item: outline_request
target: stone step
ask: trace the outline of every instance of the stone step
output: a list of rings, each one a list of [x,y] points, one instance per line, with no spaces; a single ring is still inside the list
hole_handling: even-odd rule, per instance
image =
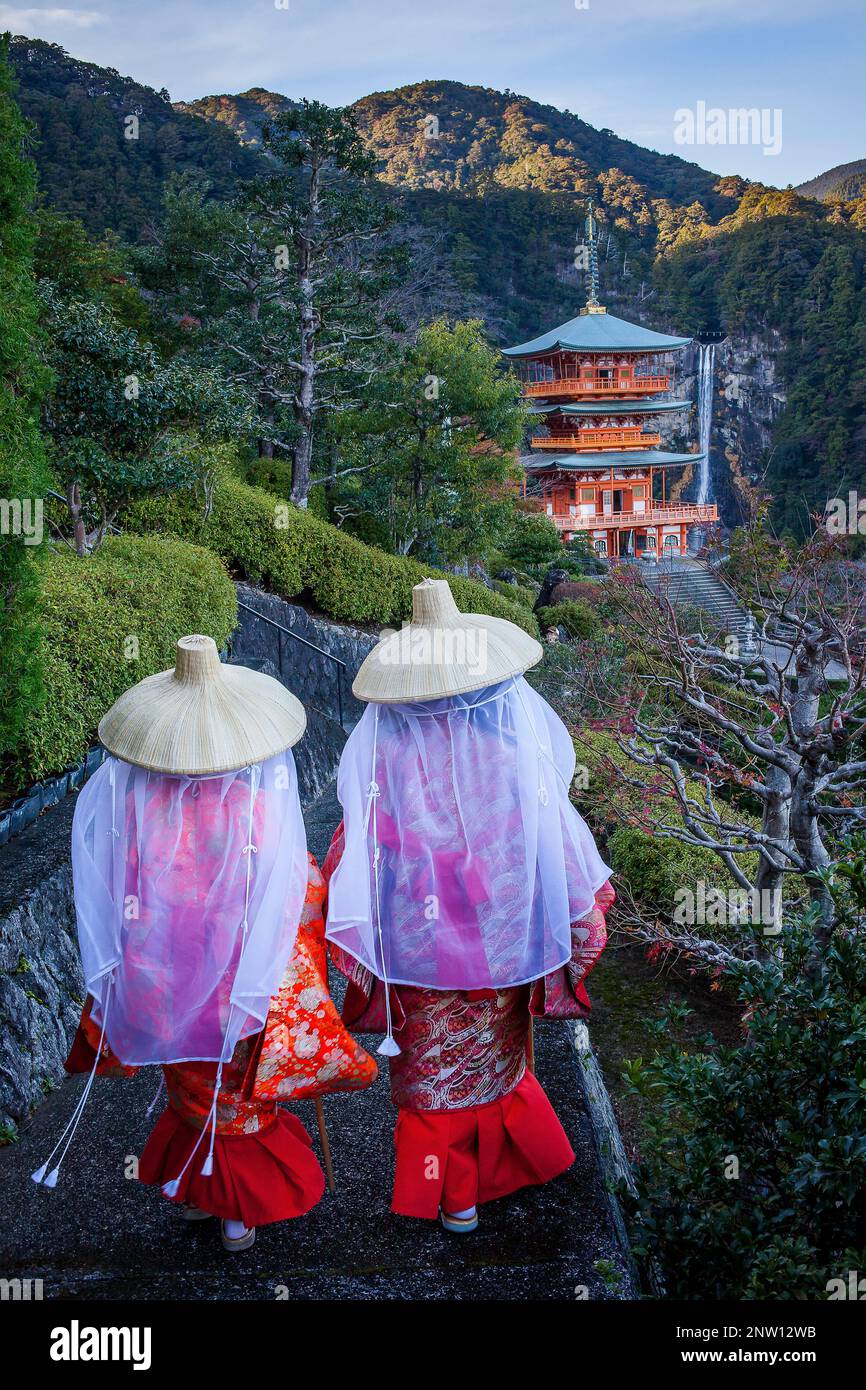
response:
[[[654,593],[666,595],[673,604],[686,604],[707,611],[731,633],[744,638],[751,628],[750,617],[724,583],[709,571],[694,562],[676,568],[655,570],[647,569],[641,571],[644,584]]]

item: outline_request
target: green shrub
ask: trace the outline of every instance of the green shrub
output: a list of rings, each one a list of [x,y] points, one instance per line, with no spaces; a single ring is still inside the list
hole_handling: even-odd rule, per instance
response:
[[[572,639],[592,639],[600,634],[602,626],[598,614],[587,604],[574,598],[541,608],[537,611],[537,619],[543,629],[562,626]]]
[[[43,446],[38,429],[40,403],[51,380],[40,360],[38,305],[33,272],[35,224],[31,214],[37,183],[35,164],[24,155],[30,143],[29,131],[14,100],[15,84],[8,60],[9,36],[0,36],[0,209],[3,215],[0,236],[0,495],[4,512],[0,546],[0,755],[5,763],[14,756],[34,700],[39,698],[40,680],[34,657],[38,633],[37,599],[42,545],[28,545],[20,524],[34,526],[38,519],[34,508],[40,504],[48,482]]]
[[[626,885],[634,899],[662,917],[671,918],[677,905],[676,891],[685,887],[692,888],[702,880],[708,887],[726,889],[733,886],[733,881],[722,861],[712,850],[700,848],[666,836],[653,836],[640,828],[625,825],[616,827],[607,840],[609,861],[620,882]],[[710,934],[717,936],[722,928],[716,925]],[[755,861],[755,856],[746,856],[747,860]]]
[[[528,586],[517,583],[511,583],[493,579],[494,591],[507,600],[523,605],[531,610],[534,606],[537,596],[537,591]]]
[[[849,1271],[862,1278],[866,1249],[866,853],[863,839],[843,869],[852,891],[833,886],[838,921],[827,946],[816,946],[815,921],[808,917],[787,929],[784,952],[731,968],[727,978],[737,994],[748,1030],[741,1047],[685,1049],[669,1036],[678,1019],[667,1016],[654,1028],[660,1049],[648,1062],[636,1059],[627,1068],[632,1094],[645,1102],[642,1160],[636,1170],[637,1198],[627,1197],[636,1247],[657,1259],[669,1298],[721,1300],[810,1300],[849,1297]]]
[[[382,626],[410,617],[412,586],[426,576],[441,577],[439,572],[365,544],[310,514],[285,504],[271,493],[251,487],[226,472],[215,482],[210,513],[206,517],[200,500],[192,492],[138,503],[124,514],[123,523],[134,530],[169,532],[202,545],[218,554],[232,571],[289,599],[305,595],[324,613],[337,620]],[[459,609],[503,617],[537,636],[537,622],[523,604],[508,601],[476,581],[447,575]]]
[[[93,739],[98,721],[123,690],[148,675],[172,666],[177,638],[193,631],[211,635],[220,647],[224,646],[237,621],[234,588],[221,563],[210,552],[172,538],[110,537],[95,554],[81,561],[66,551],[52,552],[41,574],[39,655],[45,694],[28,721],[19,745],[16,770],[23,781],[51,775],[82,756]]]

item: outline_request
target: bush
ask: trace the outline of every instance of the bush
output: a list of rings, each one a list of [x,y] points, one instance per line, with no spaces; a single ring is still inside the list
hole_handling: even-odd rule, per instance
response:
[[[174,665],[174,647],[178,637],[195,631],[212,636],[219,647],[224,646],[236,623],[235,590],[221,563],[210,552],[170,538],[109,537],[97,553],[81,561],[67,551],[52,552],[41,575],[39,660],[45,696],[31,714],[20,742],[16,770],[24,781],[60,772],[66,764],[80,759],[91,742],[99,719],[124,690],[146,676]]]
[[[605,593],[605,586],[596,582],[590,578],[577,577],[559,584],[552,590],[551,599],[554,604],[572,599],[595,603],[600,602]]]
[[[573,599],[537,609],[537,620],[543,629],[562,626],[573,640],[582,639],[592,639],[600,634],[602,625],[598,616],[586,603]]]
[[[233,571],[289,599],[307,594],[320,611],[337,620],[380,625],[400,622],[411,615],[413,585],[426,576],[441,577],[440,572],[367,545],[308,513],[283,503],[271,493],[251,487],[224,471],[215,483],[210,513],[206,517],[200,501],[192,492],[138,503],[124,514],[124,524],[134,530],[169,532],[204,546],[218,554]],[[474,580],[447,575],[455,600],[462,611],[473,611],[505,618],[537,636],[537,622],[522,604],[508,601]]]
[[[609,861],[620,881],[627,886],[633,898],[653,913],[665,918],[671,918],[677,905],[676,891],[686,887],[693,888],[701,880],[710,888],[727,889],[733,885],[733,881],[721,859],[712,851],[663,836],[654,836],[634,826],[619,826],[610,834],[608,842]],[[729,932],[724,926],[716,925],[707,933],[715,937]]]
[[[33,657],[38,638],[37,597],[42,546],[28,545],[20,526],[36,523],[35,509],[47,488],[47,471],[38,426],[40,403],[50,381],[40,360],[37,298],[32,266],[36,230],[30,210],[36,197],[36,170],[32,160],[22,157],[29,144],[29,133],[14,100],[15,86],[8,60],[9,36],[0,36],[0,208],[3,212],[0,239],[0,496],[4,511],[0,550],[0,755],[5,760],[14,757],[34,700],[39,698],[39,673]]]
[[[493,584],[494,591],[508,601],[518,603],[527,608],[533,609],[537,595],[537,591],[528,586],[494,579]]]
[[[861,840],[842,869],[852,888],[843,892],[838,874],[833,891],[838,917],[830,942],[818,948],[811,915],[787,930],[784,953],[733,967],[728,976],[743,1009],[748,1032],[742,1047],[698,1052],[667,1041],[674,1018],[665,1017],[655,1029],[662,1048],[649,1062],[632,1061],[627,1072],[633,1094],[646,1100],[642,1161],[636,1170],[637,1196],[629,1204],[637,1248],[657,1258],[669,1298],[742,1300],[847,1298],[849,1270],[861,1277],[866,1254],[866,1072],[866,842]]]

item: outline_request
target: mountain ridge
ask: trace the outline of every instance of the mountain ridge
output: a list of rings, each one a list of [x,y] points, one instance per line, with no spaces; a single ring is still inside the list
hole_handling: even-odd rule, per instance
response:
[[[597,129],[573,113],[517,93],[445,79],[428,79],[392,89],[370,93],[351,104],[364,141],[381,163],[379,178],[403,188],[482,190],[488,184],[587,195],[601,172],[617,172],[640,186],[649,198],[702,202],[707,212],[717,217],[729,208],[719,190],[720,176],[691,161],[649,150],[606,129]],[[174,105],[175,109],[224,124],[245,144],[259,144],[262,127],[280,111],[298,104],[292,99],[264,88],[250,88],[246,92],[214,94]]]
[[[861,197],[866,191],[866,158],[835,166],[797,186],[795,191],[802,195],[814,198],[820,201],[848,201]]]

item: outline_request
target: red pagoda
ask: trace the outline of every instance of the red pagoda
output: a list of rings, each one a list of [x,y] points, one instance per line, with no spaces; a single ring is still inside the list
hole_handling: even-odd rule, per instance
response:
[[[703,454],[678,454],[660,450],[659,416],[688,409],[691,402],[671,397],[674,358],[692,339],[668,336],[610,315],[599,302],[594,220],[591,207],[587,225],[590,261],[590,289],[585,309],[576,318],[528,342],[504,350],[504,355],[516,362],[532,412],[541,428],[532,438],[533,453],[523,457],[527,495],[534,495],[567,542],[579,533],[588,535],[596,552],[611,559],[630,556],[653,560],[661,556],[686,554],[689,529],[718,521],[717,505],[667,502],[666,473],[701,460]]]

